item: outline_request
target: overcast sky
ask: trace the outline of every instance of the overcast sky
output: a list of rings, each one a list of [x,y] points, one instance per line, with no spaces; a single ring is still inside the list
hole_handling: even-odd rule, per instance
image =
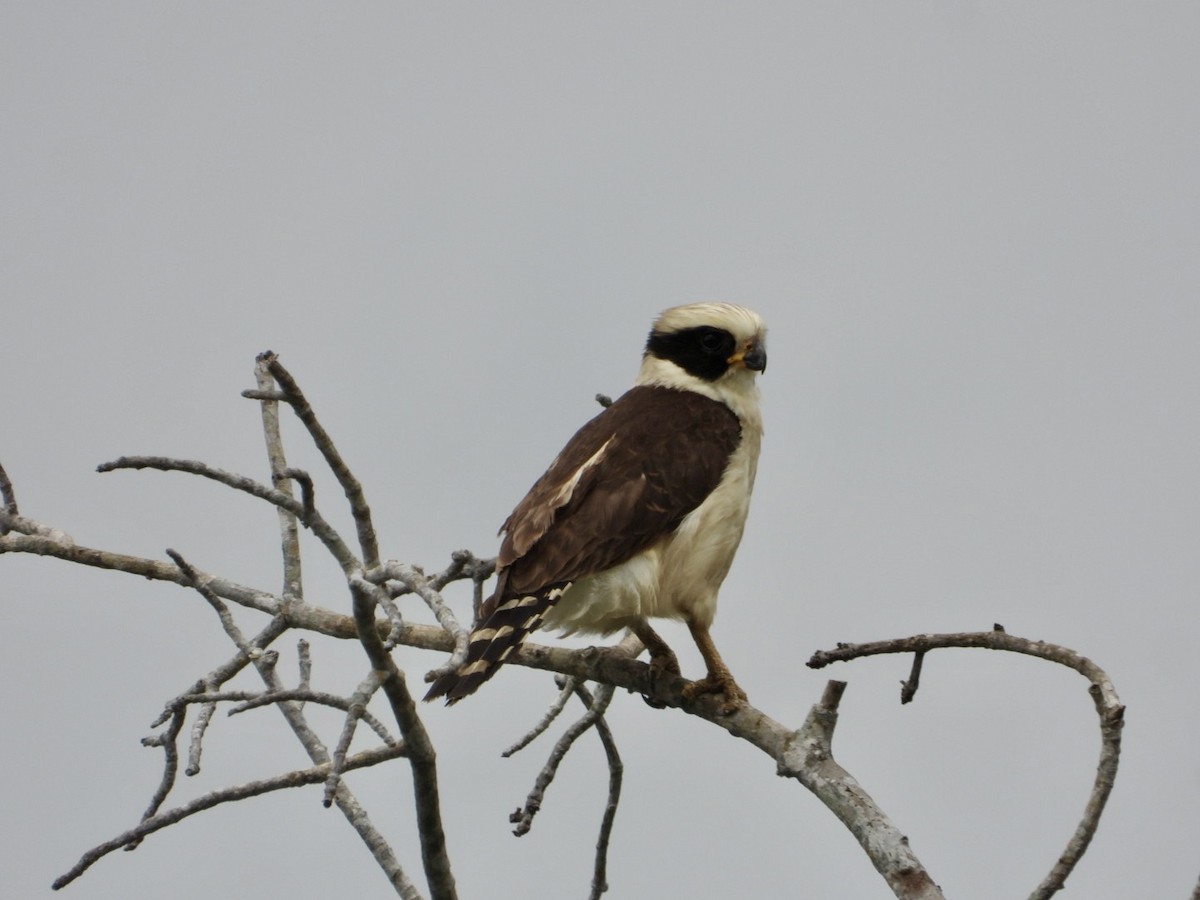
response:
[[[722,595],[714,638],[755,705],[797,728],[829,676],[849,680],[834,752],[890,815],[950,898],[1026,897],[1061,853],[1087,798],[1100,741],[1084,679],[1034,659],[960,650],[930,656],[916,703],[897,704],[909,660],[893,657],[812,673],[803,661],[838,642],[990,627],[1069,645],[1107,669],[1128,709],[1121,773],[1103,824],[1064,896],[1186,898],[1200,875],[1198,645],[1200,233],[1200,5],[1185,3],[927,1],[911,3],[112,3],[0,5],[1,455],[25,515],[62,528],[81,543],[160,558],[172,546],[202,569],[277,591],[276,515],[265,504],[180,474],[93,472],[96,464],[129,452],[197,458],[262,479],[266,470],[251,387],[255,353],[273,348],[297,377],[368,491],[385,556],[440,569],[458,547],[494,554],[496,528],[573,430],[631,382],[650,320],[665,306],[716,298],[755,307],[770,323],[770,367],[762,381],[767,432],[746,539]],[[164,703],[231,653],[213,613],[194,592],[45,559],[0,557],[0,764],[6,774],[0,857],[4,896],[39,899],[84,850],[134,825],[158,781],[161,755],[138,744]],[[610,896],[885,898],[891,894],[834,816],[756,751],[706,724],[619,695],[609,714],[627,769],[609,868]],[[607,779],[598,742],[589,735],[568,758],[530,835],[514,839],[506,816],[523,801],[550,743],[506,761],[498,753],[535,722],[556,691],[547,675],[513,668],[458,707],[423,709],[440,750],[449,844],[464,899],[585,897]],[[211,811],[102,861],[66,894],[75,898],[386,897],[392,893],[357,838],[312,788]],[[278,715],[269,709],[214,723],[201,775],[178,787],[180,798],[308,763]],[[351,782],[412,876],[419,879],[407,771],[401,763]],[[349,693],[367,670],[356,647],[314,642],[315,686]],[[307,597],[345,612],[350,603],[332,565],[309,547]],[[664,628],[690,675],[703,668],[682,627]],[[396,659],[417,682],[440,659],[408,650]],[[346,525],[336,485],[318,483],[327,515]],[[288,429],[294,463],[318,468],[298,429]],[[284,641],[280,670],[294,680],[295,640]]]

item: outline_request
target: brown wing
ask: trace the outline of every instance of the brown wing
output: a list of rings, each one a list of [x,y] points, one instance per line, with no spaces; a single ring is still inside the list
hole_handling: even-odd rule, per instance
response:
[[[741,436],[740,422],[728,406],[693,392],[659,387],[634,387],[577,432],[505,523],[498,564],[504,571],[504,583],[489,603],[493,607],[503,598],[578,579],[626,561],[670,533],[716,487]]]

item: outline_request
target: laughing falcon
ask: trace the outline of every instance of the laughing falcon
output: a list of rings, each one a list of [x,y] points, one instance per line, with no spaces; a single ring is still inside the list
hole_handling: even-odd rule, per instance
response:
[[[726,303],[698,303],[665,310],[652,325],[635,386],[586,424],[572,438],[503,524],[495,590],[483,605],[463,665],[435,681],[425,699],[445,696],[450,704],[470,694],[491,677],[530,632],[542,626],[568,633],[607,635],[628,627],[646,644],[655,670],[680,673],[674,653],[648,625],[647,618],[670,618],[686,622],[708,669],[705,679],[689,683],[684,694],[723,693],[726,709],[734,709],[746,700],[710,638],[718,591],[730,568],[747,516],[762,436],[757,374],[766,370],[765,325],[754,311]]]

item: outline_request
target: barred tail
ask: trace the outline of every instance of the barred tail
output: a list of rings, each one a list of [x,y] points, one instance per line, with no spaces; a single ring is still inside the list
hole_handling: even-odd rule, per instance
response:
[[[530,633],[539,627],[545,614],[571,585],[567,583],[538,589],[535,593],[515,595],[500,603],[470,635],[467,659],[459,668],[440,677],[433,683],[423,700],[428,701],[445,696],[448,706],[473,693],[494,674]]]

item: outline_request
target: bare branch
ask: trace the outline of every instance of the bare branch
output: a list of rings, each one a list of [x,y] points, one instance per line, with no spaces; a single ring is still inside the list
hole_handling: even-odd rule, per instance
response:
[[[264,365],[275,379],[288,402],[307,429],[315,444],[343,489],[351,507],[365,567],[369,569],[377,567],[380,561],[377,540],[369,508],[361,484],[347,466],[295,380],[272,352],[268,351],[258,356],[260,364]]]
[[[404,675],[385,648],[380,637],[375,612],[379,588],[359,576],[349,578],[353,599],[354,619],[359,639],[373,668],[380,673],[382,685],[403,738],[409,749],[419,836],[421,841],[423,862],[432,897],[436,900],[455,900],[457,893],[447,850],[441,818],[436,756],[431,740],[418,713]]]
[[[236,801],[282,789],[320,783],[326,778],[330,766],[326,763],[308,769],[298,770],[270,778],[211,792],[173,809],[145,818],[138,826],[88,851],[75,866],[53,883],[53,889],[58,890],[72,882],[97,861],[110,852],[137,842],[152,833],[197,813],[224,803]],[[356,755],[346,760],[346,769],[351,770],[375,765],[403,755],[403,747],[379,747]],[[411,896],[419,896],[413,888]]]
[[[20,515],[12,483],[3,466],[4,465],[0,465],[0,499],[3,503],[3,507],[5,512],[12,516]]]
[[[216,668],[206,676],[194,683],[179,696],[166,704],[163,712],[150,727],[157,727],[165,722],[179,707],[185,703],[184,698],[205,691],[213,691],[232,678],[255,659],[279,636],[287,629],[286,623],[279,617],[274,617],[256,637],[248,642],[252,652],[248,655],[240,651],[229,661]]]
[[[837,719],[837,707],[846,684],[832,681],[827,685],[820,702],[813,706],[802,728],[787,737],[777,756],[777,770],[780,775],[795,778],[811,791],[850,829],[897,897],[906,900],[941,900],[942,894],[913,853],[905,836],[897,830],[852,776],[833,760],[832,739]]]
[[[358,721],[366,716],[366,707],[371,698],[381,685],[380,673],[373,669],[360,684],[350,699],[346,710],[347,714],[341,734],[333,754],[330,772],[325,784],[324,804],[327,808],[332,804],[333,796],[340,781],[348,751],[355,732]]]
[[[1100,722],[1102,747],[1096,777],[1082,818],[1055,866],[1031,895],[1031,900],[1045,900],[1062,888],[1067,878],[1086,850],[1095,832],[1115,780],[1119,759],[1124,709],[1107,674],[1090,660],[1069,648],[1007,634],[999,625],[990,632],[916,635],[908,638],[860,644],[841,644],[836,649],[815,653],[807,664],[814,669],[833,663],[873,655],[892,653],[924,653],[929,650],[949,647],[993,649],[1030,655],[1074,669],[1089,680],[1091,693]]]
[[[597,842],[593,878],[589,900],[599,900],[600,896],[608,890],[607,877],[607,853],[620,797],[623,775],[623,765],[611,731],[604,717],[600,715],[595,724],[595,729],[604,747],[609,768],[609,792]],[[599,688],[595,699],[583,685],[576,685],[574,691],[588,708],[595,708],[601,691],[607,690],[611,697],[612,687]]]
[[[277,476],[273,475],[273,481],[277,486],[287,480],[291,480],[300,484],[302,509],[300,521],[306,528],[310,526],[315,506],[315,488],[312,478],[306,471],[296,468],[286,468]]]
[[[705,719],[758,746],[778,762],[793,732],[751,707],[725,717],[707,695],[686,701],[681,691],[686,682],[667,673],[653,680],[646,665],[613,650],[552,648],[527,642],[508,662],[626,688]],[[1106,677],[1089,662],[1068,650],[1012,638],[1000,631],[973,637],[971,646],[988,646],[1045,656],[1076,668],[1093,678],[1093,693],[1099,710],[1104,709],[1105,750],[1088,814],[1047,882],[1058,885],[1087,845],[1115,774],[1120,731],[1119,702]],[[44,536],[52,530],[21,519],[22,529],[0,537],[0,552],[32,552],[181,583],[186,580],[177,566],[85,548]],[[854,826],[854,833],[878,869],[892,884],[897,863],[876,848],[889,846],[900,834],[856,785],[856,799],[864,804],[866,818]],[[358,623],[345,616],[301,603],[286,606],[287,624],[341,638],[362,637]],[[816,665],[882,652],[915,652],[934,648],[937,636],[923,636],[905,641],[839,648],[813,657]],[[281,607],[279,598],[219,579],[202,577],[217,596],[274,614]],[[455,639],[441,628],[404,624],[397,641],[407,646],[450,652]],[[923,893],[925,871],[906,857],[901,868],[916,875],[900,888],[906,897],[937,896]],[[369,615],[363,625],[379,639],[390,630],[388,624]],[[450,566],[449,578],[460,577],[457,565]]]
[[[5,509],[0,508],[0,539],[13,532],[24,535],[44,537],[55,542],[70,546],[75,542],[69,535],[57,529],[9,512]],[[0,542],[0,552],[4,552],[5,548]]]
[[[386,842],[370,822],[365,811],[344,784],[339,784],[335,797],[338,807],[358,833],[396,889],[403,894],[418,896],[407,879]],[[320,740],[308,725],[299,705],[288,702],[278,702],[277,706],[312,760],[319,765],[329,762],[328,752]],[[274,668],[277,655],[273,652],[255,655],[253,647],[248,645],[230,618],[226,616],[222,620],[231,639],[254,664],[260,676],[270,691],[278,693],[283,689]],[[189,584],[202,588],[195,572],[176,554],[180,572]],[[219,608],[223,606],[206,586],[200,592]]]
[[[297,647],[299,674],[298,688],[301,690],[307,690],[311,687],[312,665],[310,646],[308,641],[302,638],[297,642]],[[303,708],[303,701],[301,701],[301,708]]]
[[[515,743],[501,753],[502,758],[509,758],[526,747],[547,730],[562,712],[567,702],[575,691],[575,679],[568,677],[561,677],[555,680],[560,682],[560,692],[543,717],[534,727]]]
[[[438,591],[419,569],[411,565],[390,560],[386,565],[367,574],[367,578],[373,583],[380,584],[388,580],[400,582],[404,587],[420,596],[433,613],[442,627],[454,637],[455,645],[454,652],[446,663],[425,675],[425,682],[432,682],[445,673],[455,670],[465,661],[468,650],[469,633],[460,624]]]
[[[292,497],[291,483],[284,476],[289,471],[283,446],[278,411],[278,402],[283,396],[272,390],[274,381],[262,360],[258,359],[254,368],[261,401],[260,413],[266,450],[273,483],[279,491],[288,497]],[[283,571],[282,596],[298,600],[303,598],[302,566],[300,553],[297,517],[295,513],[282,507],[277,507],[280,530]],[[305,527],[310,527],[315,503],[310,479],[309,490],[302,503],[301,512]]]
[[[196,776],[201,770],[202,743],[216,709],[216,704],[212,702],[201,704],[200,710],[192,727],[189,748],[188,764],[184,773],[189,776]]]
[[[117,470],[150,468],[163,471],[178,471],[205,477],[264,500],[295,515],[302,515],[305,507],[287,493],[267,487],[252,479],[231,473],[195,460],[181,460],[164,457],[148,456],[123,456],[116,460],[104,463],[97,467],[97,471],[103,473]],[[361,565],[337,532],[317,511],[311,510],[308,517],[311,530],[323,543],[346,573],[357,571]]]
[[[527,797],[524,807],[515,811],[510,817],[510,822],[517,825],[513,833],[519,837],[530,831],[534,818],[541,807],[545,792],[554,779],[559,766],[574,742],[600,719],[612,699],[613,689],[611,685],[602,685],[597,691],[596,700],[580,718],[565,731],[553,748],[545,765],[537,777],[533,788]]]
[[[919,687],[925,652],[924,650],[915,652],[909,678],[902,683],[901,700],[901,704],[907,704],[913,700]]]
[[[76,545],[70,538],[55,530],[38,525],[38,531],[14,530],[0,537],[0,552],[22,552],[58,558],[72,563],[129,573],[151,579],[187,586],[186,576],[174,564]],[[210,588],[220,597],[271,615],[278,613],[282,603],[277,596],[218,577],[205,575],[204,579]]]
[[[349,712],[353,699],[310,689],[296,688],[273,692],[202,690],[181,695],[172,701],[173,709],[193,704],[205,706],[222,702],[232,702],[238,704],[227,711],[227,715],[231,716],[279,703],[290,702],[304,703],[309,702]],[[389,746],[399,744],[397,740],[376,717],[367,710],[358,715],[362,722],[367,725]]]
[[[177,776],[179,760],[177,742],[178,736],[182,729],[184,721],[184,713],[181,709],[172,716],[169,727],[161,733],[142,739],[142,745],[148,747],[161,747],[164,752],[164,771],[159,786],[155,791],[147,808],[142,817],[143,821],[149,819],[155,815],[173,787]],[[140,837],[125,847],[126,851],[136,849],[140,842]]]
[[[196,572],[177,551],[169,548],[165,552],[177,565],[185,578],[187,584],[197,590],[217,613],[226,634],[242,653],[251,658],[255,653],[234,621],[228,608],[214,592],[201,580]]]

